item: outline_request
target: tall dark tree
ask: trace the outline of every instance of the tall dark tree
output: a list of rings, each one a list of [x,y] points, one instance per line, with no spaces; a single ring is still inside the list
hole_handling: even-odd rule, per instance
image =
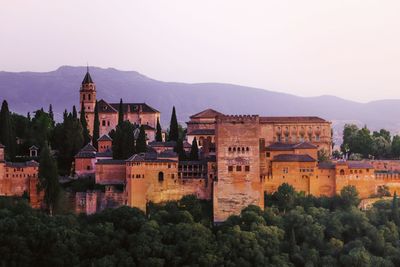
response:
[[[118,125],[122,124],[123,120],[124,122],[124,117],[123,104],[122,97],[120,100],[118,112]]]
[[[174,150],[178,155],[180,161],[188,160],[187,159],[186,153],[184,149],[183,140],[179,138],[174,149]]]
[[[136,152],[138,153],[145,152],[147,151],[146,136],[144,125],[141,125],[140,127],[140,131],[138,137],[136,141]]]
[[[162,130],[159,119],[158,117],[157,119],[156,134],[156,138],[155,136],[156,141],[161,142],[162,142]]]
[[[199,151],[197,143],[197,141],[196,137],[195,137],[192,142],[192,144],[190,154],[190,160],[191,160],[195,161],[199,159]]]
[[[170,123],[169,136],[169,141],[178,141],[179,137],[179,128],[176,113],[175,107],[173,107]]]
[[[30,122],[31,120],[31,116],[29,111],[27,114],[27,118]]]
[[[394,194],[392,202],[392,216],[393,220],[397,226],[400,226],[400,219],[398,203],[397,193],[395,191]]]
[[[77,111],[75,105],[73,105],[72,115],[73,119],[77,119]]]
[[[98,142],[100,131],[100,123],[98,111],[98,103],[96,100],[94,115],[93,136],[92,134],[92,143],[95,148],[98,149]]]
[[[39,182],[38,189],[44,192],[44,201],[47,207],[51,216],[53,214],[54,206],[58,198],[60,191],[60,187],[58,177],[57,165],[55,161],[50,154],[49,146],[46,143],[42,148],[40,156],[39,175]]]
[[[16,139],[13,125],[11,119],[11,115],[9,110],[7,101],[3,100],[0,113],[0,143],[1,143],[6,146],[5,150],[6,158],[9,159],[13,159],[15,156],[17,144],[16,143]]]
[[[80,121],[82,128],[83,141],[83,145],[85,145],[89,143],[90,141],[90,134],[88,128],[84,106],[83,102],[82,104],[80,114]]]
[[[135,153],[134,136],[134,128],[133,124],[128,121],[123,121],[119,126],[118,124],[115,131],[112,135],[113,140],[112,144],[113,158],[116,159],[127,159]]]
[[[52,125],[53,127],[55,126],[54,115],[53,111],[52,104],[49,105],[49,110],[48,112],[49,116],[52,121]]]

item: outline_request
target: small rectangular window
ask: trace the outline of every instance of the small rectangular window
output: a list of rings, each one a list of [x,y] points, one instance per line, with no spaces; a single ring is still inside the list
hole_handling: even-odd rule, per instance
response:
[[[242,171],[242,167],[240,166],[236,166],[236,171],[238,172]]]
[[[228,172],[232,172],[233,170],[233,166],[228,166]]]
[[[245,166],[245,171],[248,172],[250,171],[250,166]]]
[[[106,121],[104,120],[102,120],[102,126],[106,126]]]
[[[270,152],[266,152],[266,157],[269,158],[270,156]]]

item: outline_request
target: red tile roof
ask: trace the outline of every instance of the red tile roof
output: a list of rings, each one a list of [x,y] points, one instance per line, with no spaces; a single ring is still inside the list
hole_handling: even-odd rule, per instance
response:
[[[219,115],[223,115],[223,114],[213,109],[207,109],[191,116],[190,118],[214,118]]]
[[[260,123],[322,123],[329,122],[319,117],[313,116],[294,116],[292,117],[260,117],[259,119]]]

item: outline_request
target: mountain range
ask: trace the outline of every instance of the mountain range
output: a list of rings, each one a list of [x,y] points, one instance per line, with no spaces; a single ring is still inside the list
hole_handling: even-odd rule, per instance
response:
[[[119,102],[120,97],[125,102],[145,102],[161,112],[161,119],[164,126],[168,125],[170,117],[172,106],[176,107],[179,121],[185,122],[189,116],[207,108],[212,108],[227,114],[258,114],[268,116],[284,116],[307,115],[318,116],[332,121],[338,135],[341,129],[345,123],[355,123],[361,126],[365,124],[371,129],[385,128],[396,133],[400,130],[400,100],[382,100],[365,103],[361,103],[327,95],[315,97],[303,97],[257,88],[221,83],[192,83],[164,82],[153,79],[134,71],[122,71],[112,68],[106,68],[90,67],[90,73],[97,87],[97,98],[112,102]],[[42,107],[46,110],[51,102],[57,118],[61,118],[61,114],[66,108],[70,110],[73,105],[79,106],[79,88],[86,71],[86,67],[62,66],[56,70],[48,72],[0,72],[0,99],[8,101],[11,111],[24,114]]]

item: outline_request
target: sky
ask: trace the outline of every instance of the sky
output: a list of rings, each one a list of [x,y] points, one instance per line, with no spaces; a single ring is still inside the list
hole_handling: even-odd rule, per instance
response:
[[[332,1],[310,0],[250,0],[246,1],[226,0],[140,0],[0,0],[0,70],[17,72],[22,71],[52,71],[63,65],[111,67],[123,70],[134,70],[157,80],[194,83],[201,82],[218,82],[238,84],[304,96],[332,95],[361,102],[366,102],[381,99],[400,99],[400,1],[374,0],[336,0]]]

